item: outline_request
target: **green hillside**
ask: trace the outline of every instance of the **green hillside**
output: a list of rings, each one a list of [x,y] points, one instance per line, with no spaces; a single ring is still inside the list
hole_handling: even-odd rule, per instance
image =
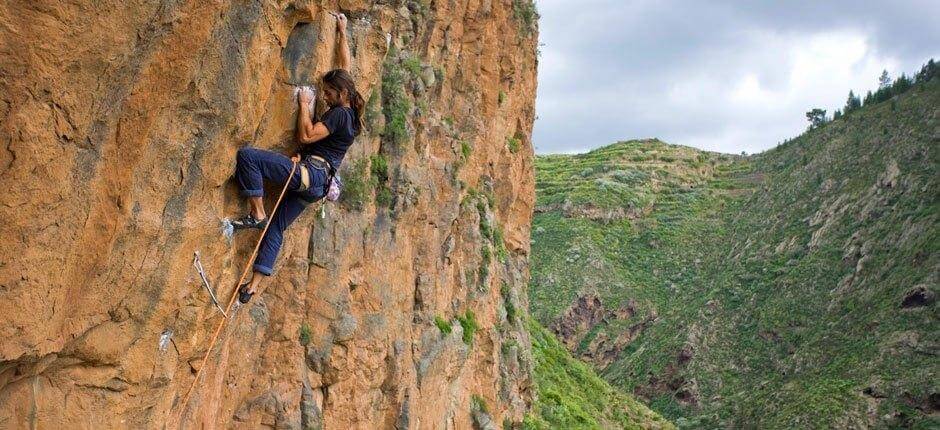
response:
[[[683,427],[840,428],[874,427],[927,428],[940,425],[940,327],[935,299],[940,271],[938,153],[940,146],[940,80],[934,78],[882,103],[866,105],[759,156],[741,157],[704,152],[651,140],[622,142],[583,154],[542,156],[536,160],[537,211],[533,224],[531,312],[544,325],[551,328],[576,356],[593,363],[607,380],[649,402],[652,408]]]
[[[595,373],[590,367],[574,358],[549,332],[532,319],[528,319],[527,327],[532,337],[533,351],[535,362],[535,375],[538,398],[532,413],[524,422],[524,429],[671,429],[676,428],[659,415],[629,396],[612,387]]]

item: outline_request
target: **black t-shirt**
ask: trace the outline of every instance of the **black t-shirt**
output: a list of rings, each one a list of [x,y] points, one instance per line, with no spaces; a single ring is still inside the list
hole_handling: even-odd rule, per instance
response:
[[[326,111],[320,120],[330,132],[328,136],[316,142],[304,145],[301,150],[301,155],[318,155],[328,160],[334,168],[338,169],[348,149],[353,142],[357,126],[355,111],[351,107],[335,106]]]

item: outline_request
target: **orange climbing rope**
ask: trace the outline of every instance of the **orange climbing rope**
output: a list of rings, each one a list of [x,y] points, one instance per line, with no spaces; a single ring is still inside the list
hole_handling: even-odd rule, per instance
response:
[[[260,247],[261,242],[271,223],[282,199],[285,194],[291,179],[298,165],[298,162],[293,162],[292,168],[287,180],[284,185],[266,224],[242,273],[237,283],[225,310],[226,315],[230,311],[238,294],[238,290],[249,271]],[[192,383],[182,401],[179,405],[180,411],[177,423],[181,424],[182,418],[193,390],[206,366],[209,357],[218,339],[218,337],[228,318],[223,316],[216,329],[205,355]]]

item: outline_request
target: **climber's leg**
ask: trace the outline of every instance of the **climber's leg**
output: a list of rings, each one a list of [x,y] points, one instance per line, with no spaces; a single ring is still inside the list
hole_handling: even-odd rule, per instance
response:
[[[257,271],[253,271],[251,280],[241,285],[238,291],[239,293],[239,301],[244,304],[250,300],[254,293],[258,288],[261,282],[265,276],[261,273]]]
[[[308,203],[295,195],[287,195],[282,201],[276,212],[271,224],[262,240],[258,255],[255,260],[253,267],[255,271],[268,276],[272,274],[275,261],[282,244],[284,232],[291,223],[301,214]],[[255,290],[248,290],[252,292]]]
[[[262,240],[258,254],[254,261],[252,278],[250,282],[244,284],[239,287],[239,301],[246,304],[257,290],[260,283],[266,276],[270,276],[273,272],[273,267],[282,244],[284,232],[291,223],[301,214],[308,203],[296,195],[288,195],[281,203],[277,210],[272,223]]]
[[[255,219],[262,220],[266,218],[266,214],[263,205],[263,198],[259,196],[252,196],[248,198],[251,209],[251,213]]]
[[[263,184],[264,179],[280,184],[289,179],[288,190],[292,190],[298,188],[300,184],[300,174],[299,169],[295,169],[294,175],[288,178],[293,164],[289,158],[279,153],[248,147],[244,147],[237,151],[235,175],[240,186],[242,195],[248,197],[251,207],[251,213],[243,218],[232,223],[236,229],[245,228],[263,228],[266,220],[262,198],[264,193]]]

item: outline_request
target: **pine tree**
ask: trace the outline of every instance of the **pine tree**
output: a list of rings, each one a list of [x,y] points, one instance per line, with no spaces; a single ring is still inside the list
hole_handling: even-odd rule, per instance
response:
[[[918,83],[926,82],[932,79],[933,77],[938,75],[938,63],[931,59],[922,67],[920,72],[917,73],[915,81]]]
[[[886,88],[891,82],[891,80],[887,71],[886,68],[878,79],[879,85],[879,90],[882,89]]]
[[[826,110],[818,108],[814,108],[806,113],[807,120],[810,122],[810,129],[818,128],[823,125],[827,122],[826,114]]]
[[[850,90],[843,112],[845,115],[861,107],[861,101],[858,96],[855,95],[853,91]]]
[[[904,92],[908,90],[912,85],[912,81],[902,73],[894,82],[892,86],[893,91],[896,95]]]

